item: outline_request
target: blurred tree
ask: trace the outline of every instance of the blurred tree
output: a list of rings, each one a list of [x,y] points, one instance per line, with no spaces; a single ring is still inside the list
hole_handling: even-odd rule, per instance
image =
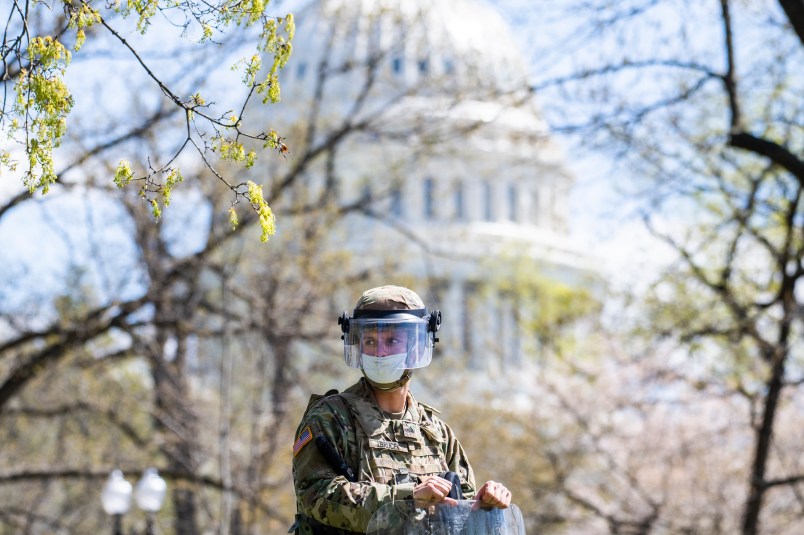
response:
[[[640,180],[622,186],[645,201],[644,217],[650,229],[679,254],[679,260],[645,297],[649,315],[641,324],[648,335],[679,340],[695,364],[672,359],[663,373],[720,397],[739,398],[750,417],[740,421],[753,435],[742,477],[746,488],[739,530],[745,535],[801,531],[799,487],[804,478],[799,465],[789,456],[788,430],[800,426],[800,417],[785,408],[800,399],[804,225],[801,196],[804,179],[804,119],[802,66],[804,62],[804,6],[800,1],[706,2],[638,0],[624,2],[588,1],[532,6],[540,20],[564,22],[551,26],[552,53],[539,52],[546,63],[557,54],[572,54],[561,72],[546,66],[534,88],[548,99],[570,99],[545,111],[554,127],[580,137],[586,146],[607,151]],[[711,532],[729,532],[717,515],[735,513],[717,508],[709,513]],[[739,454],[734,441],[719,445],[725,457]]]

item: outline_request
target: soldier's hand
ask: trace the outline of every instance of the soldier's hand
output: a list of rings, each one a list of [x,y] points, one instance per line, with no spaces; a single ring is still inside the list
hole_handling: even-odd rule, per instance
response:
[[[423,504],[446,503],[452,505],[457,504],[457,500],[447,497],[452,486],[452,482],[437,476],[426,476],[419,485],[414,486],[413,497],[416,502]]]
[[[479,507],[489,508],[494,507],[503,509],[508,507],[511,502],[511,493],[506,487],[499,483],[492,481],[488,481],[477,491],[475,498],[475,504]]]

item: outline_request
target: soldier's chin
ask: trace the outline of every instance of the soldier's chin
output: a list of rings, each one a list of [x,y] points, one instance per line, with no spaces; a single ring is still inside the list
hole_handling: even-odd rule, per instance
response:
[[[399,389],[409,382],[413,372],[411,369],[406,369],[400,378],[392,382],[386,383],[381,383],[373,380],[366,374],[364,370],[361,370],[367,382],[374,388],[385,391],[391,391]]]

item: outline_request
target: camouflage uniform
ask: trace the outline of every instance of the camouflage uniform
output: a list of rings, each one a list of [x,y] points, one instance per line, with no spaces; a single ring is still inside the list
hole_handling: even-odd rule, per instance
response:
[[[297,533],[304,535],[315,533],[364,533],[372,514],[381,506],[392,501],[412,498],[414,486],[425,476],[442,474],[450,470],[460,476],[463,498],[472,498],[476,490],[474,476],[464,451],[451,429],[435,415],[436,410],[415,400],[409,393],[406,412],[401,420],[395,420],[377,406],[370,386],[363,379],[342,393],[323,397],[314,395],[297,432],[298,439],[294,447],[293,474],[298,508]],[[324,435],[356,475],[357,483],[350,482],[327,462],[316,446],[314,437]]]

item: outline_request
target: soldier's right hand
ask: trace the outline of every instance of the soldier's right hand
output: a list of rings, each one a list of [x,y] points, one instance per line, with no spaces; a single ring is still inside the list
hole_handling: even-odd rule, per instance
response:
[[[451,482],[443,478],[436,476],[426,476],[419,484],[414,487],[413,496],[418,505],[426,505],[438,503],[444,503],[452,505],[456,505],[458,501],[448,497],[452,484]]]

